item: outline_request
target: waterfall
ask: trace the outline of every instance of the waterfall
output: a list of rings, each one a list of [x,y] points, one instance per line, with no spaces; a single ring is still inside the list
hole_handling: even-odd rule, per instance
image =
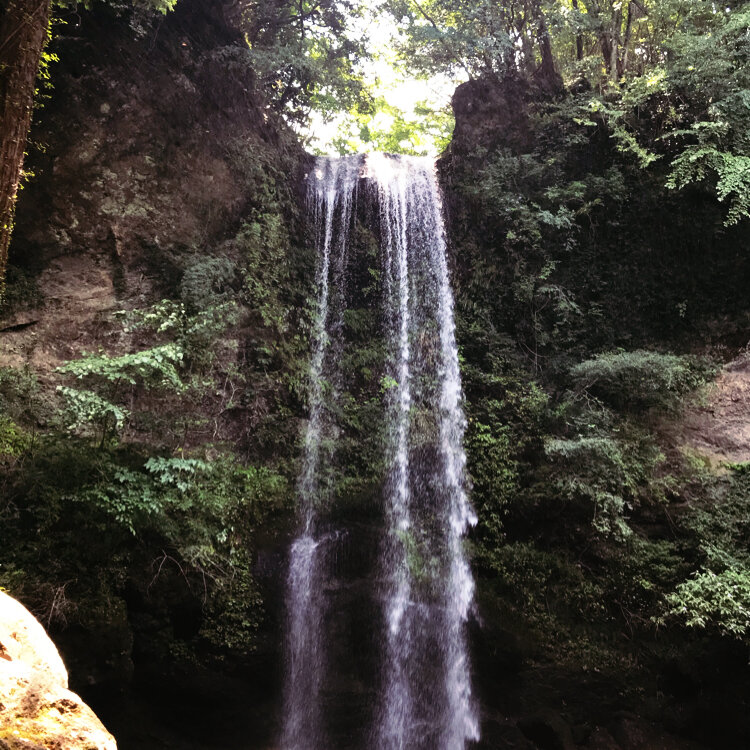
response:
[[[381,316],[386,358],[383,364],[385,441],[382,447],[387,469],[383,481],[384,528],[372,588],[382,614],[379,681],[372,728],[365,745],[373,750],[464,750],[467,741],[479,740],[478,720],[473,705],[465,628],[473,598],[473,578],[463,550],[463,536],[476,519],[468,501],[463,440],[465,425],[441,197],[432,159],[373,155],[338,159],[320,158],[310,179],[311,211],[318,255],[318,311],[310,373],[310,413],[299,485],[300,534],[292,545],[287,586],[287,681],[282,746],[284,750],[323,750],[333,746],[324,735],[321,692],[326,670],[324,572],[322,561],[324,538],[319,532],[321,510],[331,500],[330,489],[322,480],[335,442],[336,426],[330,412],[342,374],[339,370],[344,299],[343,273],[332,273],[333,266],[344,267],[360,176],[367,184],[363,192],[374,205],[374,230],[379,234],[382,296]]]
[[[305,439],[302,467],[298,484],[298,509],[300,532],[291,546],[286,596],[286,666],[282,747],[286,750],[308,750],[325,747],[325,734],[322,720],[321,699],[326,649],[324,622],[325,545],[329,539],[320,527],[320,513],[331,500],[330,472],[336,436],[336,424],[330,413],[336,402],[340,373],[341,332],[344,308],[343,280],[356,188],[360,170],[360,159],[343,160],[323,158],[317,160],[308,188],[308,202],[314,230],[317,255],[317,306],[313,329],[313,347],[309,376],[309,398],[310,414]]]
[[[466,423],[461,406],[461,388],[440,194],[432,159],[375,155],[369,158],[368,171],[377,185],[380,210],[389,348],[389,373],[395,384],[388,411],[390,475],[386,483],[385,501],[388,525],[381,561],[381,575],[386,624],[382,699],[377,722],[375,743],[378,750],[458,750],[480,735],[473,707],[464,629],[473,595],[473,580],[461,544],[468,526],[476,522],[466,494],[465,459],[462,443]]]

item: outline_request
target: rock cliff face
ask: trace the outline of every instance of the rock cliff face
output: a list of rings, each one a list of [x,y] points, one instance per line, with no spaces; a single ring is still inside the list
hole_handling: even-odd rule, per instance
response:
[[[175,289],[185,255],[209,252],[232,235],[255,204],[258,172],[280,169],[295,190],[303,154],[294,136],[267,110],[255,87],[254,73],[242,56],[241,35],[227,21],[223,1],[180,0],[173,13],[136,35],[123,18],[113,18],[106,9],[67,18],[52,48],[61,60],[52,68],[53,88],[33,130],[29,167],[35,176],[20,194],[10,263],[35,279],[39,297],[32,297],[0,322],[2,365],[30,364],[38,371],[48,371],[81,351],[113,346],[105,317],[114,310],[146,304]]]
[[[649,139],[659,159],[647,171],[618,149],[605,120],[592,121],[587,128],[570,127],[568,107],[585,92],[572,92],[558,100],[518,79],[476,80],[461,84],[452,98],[456,124],[451,143],[440,162],[449,208],[450,232],[456,246],[478,248],[477,255],[492,258],[495,270],[499,268],[504,324],[516,339],[525,335],[515,317],[519,310],[509,291],[517,279],[519,267],[535,268],[535,264],[554,263],[551,281],[569,291],[582,310],[588,305],[601,311],[606,323],[599,336],[590,335],[592,348],[674,345],[691,351],[709,338],[736,349],[747,342],[748,318],[743,291],[750,282],[750,265],[745,251],[750,233],[746,223],[723,228],[724,208],[710,192],[698,188],[679,191],[665,189],[671,156],[657,135],[644,124],[640,138]],[[505,185],[519,209],[528,200],[554,208],[555,200],[545,204],[544,187],[588,182],[592,211],[573,198],[566,205],[586,213],[586,222],[578,217],[574,240],[569,247],[545,237],[544,258],[534,256],[533,242],[526,246],[517,238],[518,228],[507,221],[510,210],[500,219],[488,215],[482,194],[471,187],[487,168],[509,176],[518,164],[523,166]],[[470,286],[474,256],[466,252],[457,258],[459,285]],[[623,300],[627,300],[627,314],[623,314]]]
[[[247,245],[257,250],[256,267],[271,263],[264,233],[276,233],[278,254],[303,246],[298,210],[306,157],[296,137],[264,102],[245,55],[247,50],[226,3],[221,0],[180,0],[174,11],[135,31],[124,17],[112,17],[111,3],[71,15],[57,29],[51,50],[61,58],[51,69],[53,87],[36,117],[27,167],[34,172],[20,196],[10,257],[12,306],[0,318],[0,367],[30,368],[53,398],[59,364],[93,351],[115,356],[137,349],[141,341],[127,333],[112,313],[121,310],[143,309],[162,299],[180,300],[180,284],[187,266],[208,260],[232,268],[226,291],[239,306],[238,321],[224,329],[219,367],[233,373],[253,367],[254,346],[268,334],[242,285],[245,272],[257,286],[269,286],[248,271]],[[274,699],[278,632],[272,625],[261,636],[263,654],[249,656],[251,679],[198,669],[163,675],[175,633],[198,632],[205,603],[202,590],[163,574],[157,582],[149,561],[161,553],[133,535],[130,549],[140,564],[123,573],[116,592],[100,601],[82,601],[73,620],[57,621],[60,648],[70,668],[71,683],[104,716],[123,747],[147,747],[166,732],[177,747],[198,740],[203,747],[255,746],[254,722],[264,727],[258,734],[271,734],[268,703]],[[191,414],[208,427],[192,443],[215,441],[229,452],[256,443],[248,402],[260,420],[272,409],[281,378],[274,380],[276,361],[261,365],[268,381],[244,398],[234,392],[217,407],[221,382],[191,405]],[[267,602],[281,578],[281,552],[274,547],[276,530],[268,530],[270,550],[257,572],[271,591],[262,591]],[[305,283],[307,267],[290,261],[294,274]],[[224,714],[237,714],[216,726],[217,703]],[[74,575],[89,582],[96,576],[79,568]],[[255,601],[239,600],[239,608],[255,606]],[[234,239],[249,224],[242,244]],[[274,300],[287,290],[273,287]]]
[[[744,351],[741,356],[726,364],[708,391],[705,401],[689,410],[680,428],[688,449],[694,450],[713,466],[720,469],[728,464],[750,463],[750,357]]]
[[[59,653],[42,626],[18,601],[0,591],[0,748],[6,750],[40,750],[51,748],[58,750],[116,750],[116,742],[89,707],[74,693],[68,690],[68,675]]]

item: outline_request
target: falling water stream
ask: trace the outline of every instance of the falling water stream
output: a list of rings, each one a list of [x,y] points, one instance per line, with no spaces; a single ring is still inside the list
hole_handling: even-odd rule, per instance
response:
[[[321,710],[321,691],[326,664],[324,580],[326,533],[321,529],[320,514],[330,500],[331,489],[328,477],[337,430],[331,411],[335,405],[340,372],[341,329],[343,324],[343,277],[356,190],[361,168],[361,158],[341,160],[321,158],[316,163],[308,194],[318,260],[317,278],[318,298],[314,324],[309,393],[310,413],[305,440],[302,468],[298,484],[298,506],[300,533],[291,546],[287,585],[286,666],[282,747],[286,750],[315,750],[324,746]]]
[[[376,706],[365,750],[464,750],[467,741],[479,739],[478,722],[473,705],[465,629],[473,597],[473,581],[461,541],[475,518],[468,501],[463,438],[465,427],[441,198],[432,159],[377,155],[318,159],[309,181],[310,213],[316,239],[318,301],[310,375],[310,414],[298,491],[300,531],[291,548],[287,589],[287,639],[283,750],[325,750],[333,746],[326,734],[321,698],[327,670],[324,549],[327,542],[320,523],[333,491],[325,478],[335,445],[336,425],[333,415],[339,385],[345,295],[343,279],[353,218],[359,193],[375,203],[380,242],[382,293],[381,315],[386,347],[385,439],[382,447],[387,469],[383,482],[384,524],[378,564],[371,584],[382,612]]]

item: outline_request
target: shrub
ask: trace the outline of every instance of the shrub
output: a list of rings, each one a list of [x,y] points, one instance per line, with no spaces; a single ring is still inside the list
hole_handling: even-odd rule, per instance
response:
[[[0,413],[7,416],[16,421],[32,422],[42,418],[43,406],[39,384],[36,375],[28,368],[19,369],[7,367],[9,368],[0,368]]]
[[[192,313],[202,310],[225,301],[237,274],[236,266],[231,260],[225,257],[201,257],[185,268],[180,287],[180,296],[187,310]]]
[[[697,555],[692,574],[680,583],[666,596],[664,613],[658,622],[663,623],[669,618],[683,622],[687,627],[710,630],[734,637],[747,639],[750,633],[750,554],[746,545],[750,528],[750,472],[747,464],[733,465],[733,474],[718,481],[714,487],[707,486],[706,501],[692,506],[681,520],[681,527],[688,532],[697,548]]]
[[[571,440],[557,439],[549,441],[546,446],[547,457],[565,466],[565,473],[556,483],[557,489],[565,499],[578,501],[583,500],[591,504],[593,511],[592,526],[601,533],[622,540],[629,536],[631,531],[625,519],[625,513],[633,508],[633,499],[636,489],[636,479],[629,467],[619,442],[610,438],[590,437],[579,437]]]
[[[712,626],[722,634],[740,638],[745,637],[750,631],[750,572],[744,568],[732,567],[717,573],[707,569],[694,573],[692,577],[678,586],[673,593],[666,596],[667,614],[682,620],[687,627],[703,629]]]
[[[95,354],[85,354],[81,359],[73,360],[58,368],[59,372],[70,375],[81,381],[107,382],[115,384],[120,383],[134,386],[140,383],[148,387],[166,387],[180,391],[185,387],[177,369],[180,365],[184,356],[182,348],[172,342],[146,350],[115,357],[103,353]]]
[[[630,352],[620,351],[600,354],[573,367],[570,373],[577,389],[588,392],[616,408],[629,409],[657,408],[671,410],[678,406],[682,397],[705,383],[713,372],[713,368],[707,360],[692,356],[683,356],[640,350]]]
[[[12,420],[5,416],[0,414],[0,466],[5,461],[12,459],[20,455],[29,448],[31,441],[31,437],[18,425]]]
[[[569,439],[552,439],[545,444],[545,452],[555,466],[555,488],[565,500],[590,505],[593,514],[592,525],[601,534],[622,542],[632,534],[625,515],[640,503],[643,495],[657,492],[654,470],[665,459],[656,445],[648,437],[634,432],[617,439],[607,436],[579,436]]]
[[[73,432],[81,430],[85,431],[92,425],[103,442],[109,435],[116,435],[121,431],[128,417],[128,411],[89,390],[76,389],[65,386],[58,386],[57,391],[62,399],[62,405],[58,416],[66,430]]]

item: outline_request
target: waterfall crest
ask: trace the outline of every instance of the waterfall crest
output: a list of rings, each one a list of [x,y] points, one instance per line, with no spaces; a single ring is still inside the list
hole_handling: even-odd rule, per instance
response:
[[[310,411],[299,488],[300,533],[291,548],[287,592],[287,665],[283,749],[290,750],[331,748],[324,731],[321,692],[326,673],[324,628],[326,616],[322,559],[324,540],[318,529],[321,509],[332,499],[324,478],[337,428],[331,414],[339,383],[344,305],[343,271],[360,180],[364,182],[379,234],[382,296],[381,315],[386,355],[383,363],[385,440],[382,448],[387,468],[382,490],[384,525],[373,589],[382,617],[377,695],[367,746],[377,750],[464,750],[467,741],[479,739],[478,722],[473,704],[465,628],[473,598],[473,578],[461,542],[469,526],[477,522],[467,498],[466,459],[462,444],[465,425],[441,199],[433,159],[371,155],[360,157],[318,159],[310,179],[311,213],[318,256],[318,305],[310,373]]]

